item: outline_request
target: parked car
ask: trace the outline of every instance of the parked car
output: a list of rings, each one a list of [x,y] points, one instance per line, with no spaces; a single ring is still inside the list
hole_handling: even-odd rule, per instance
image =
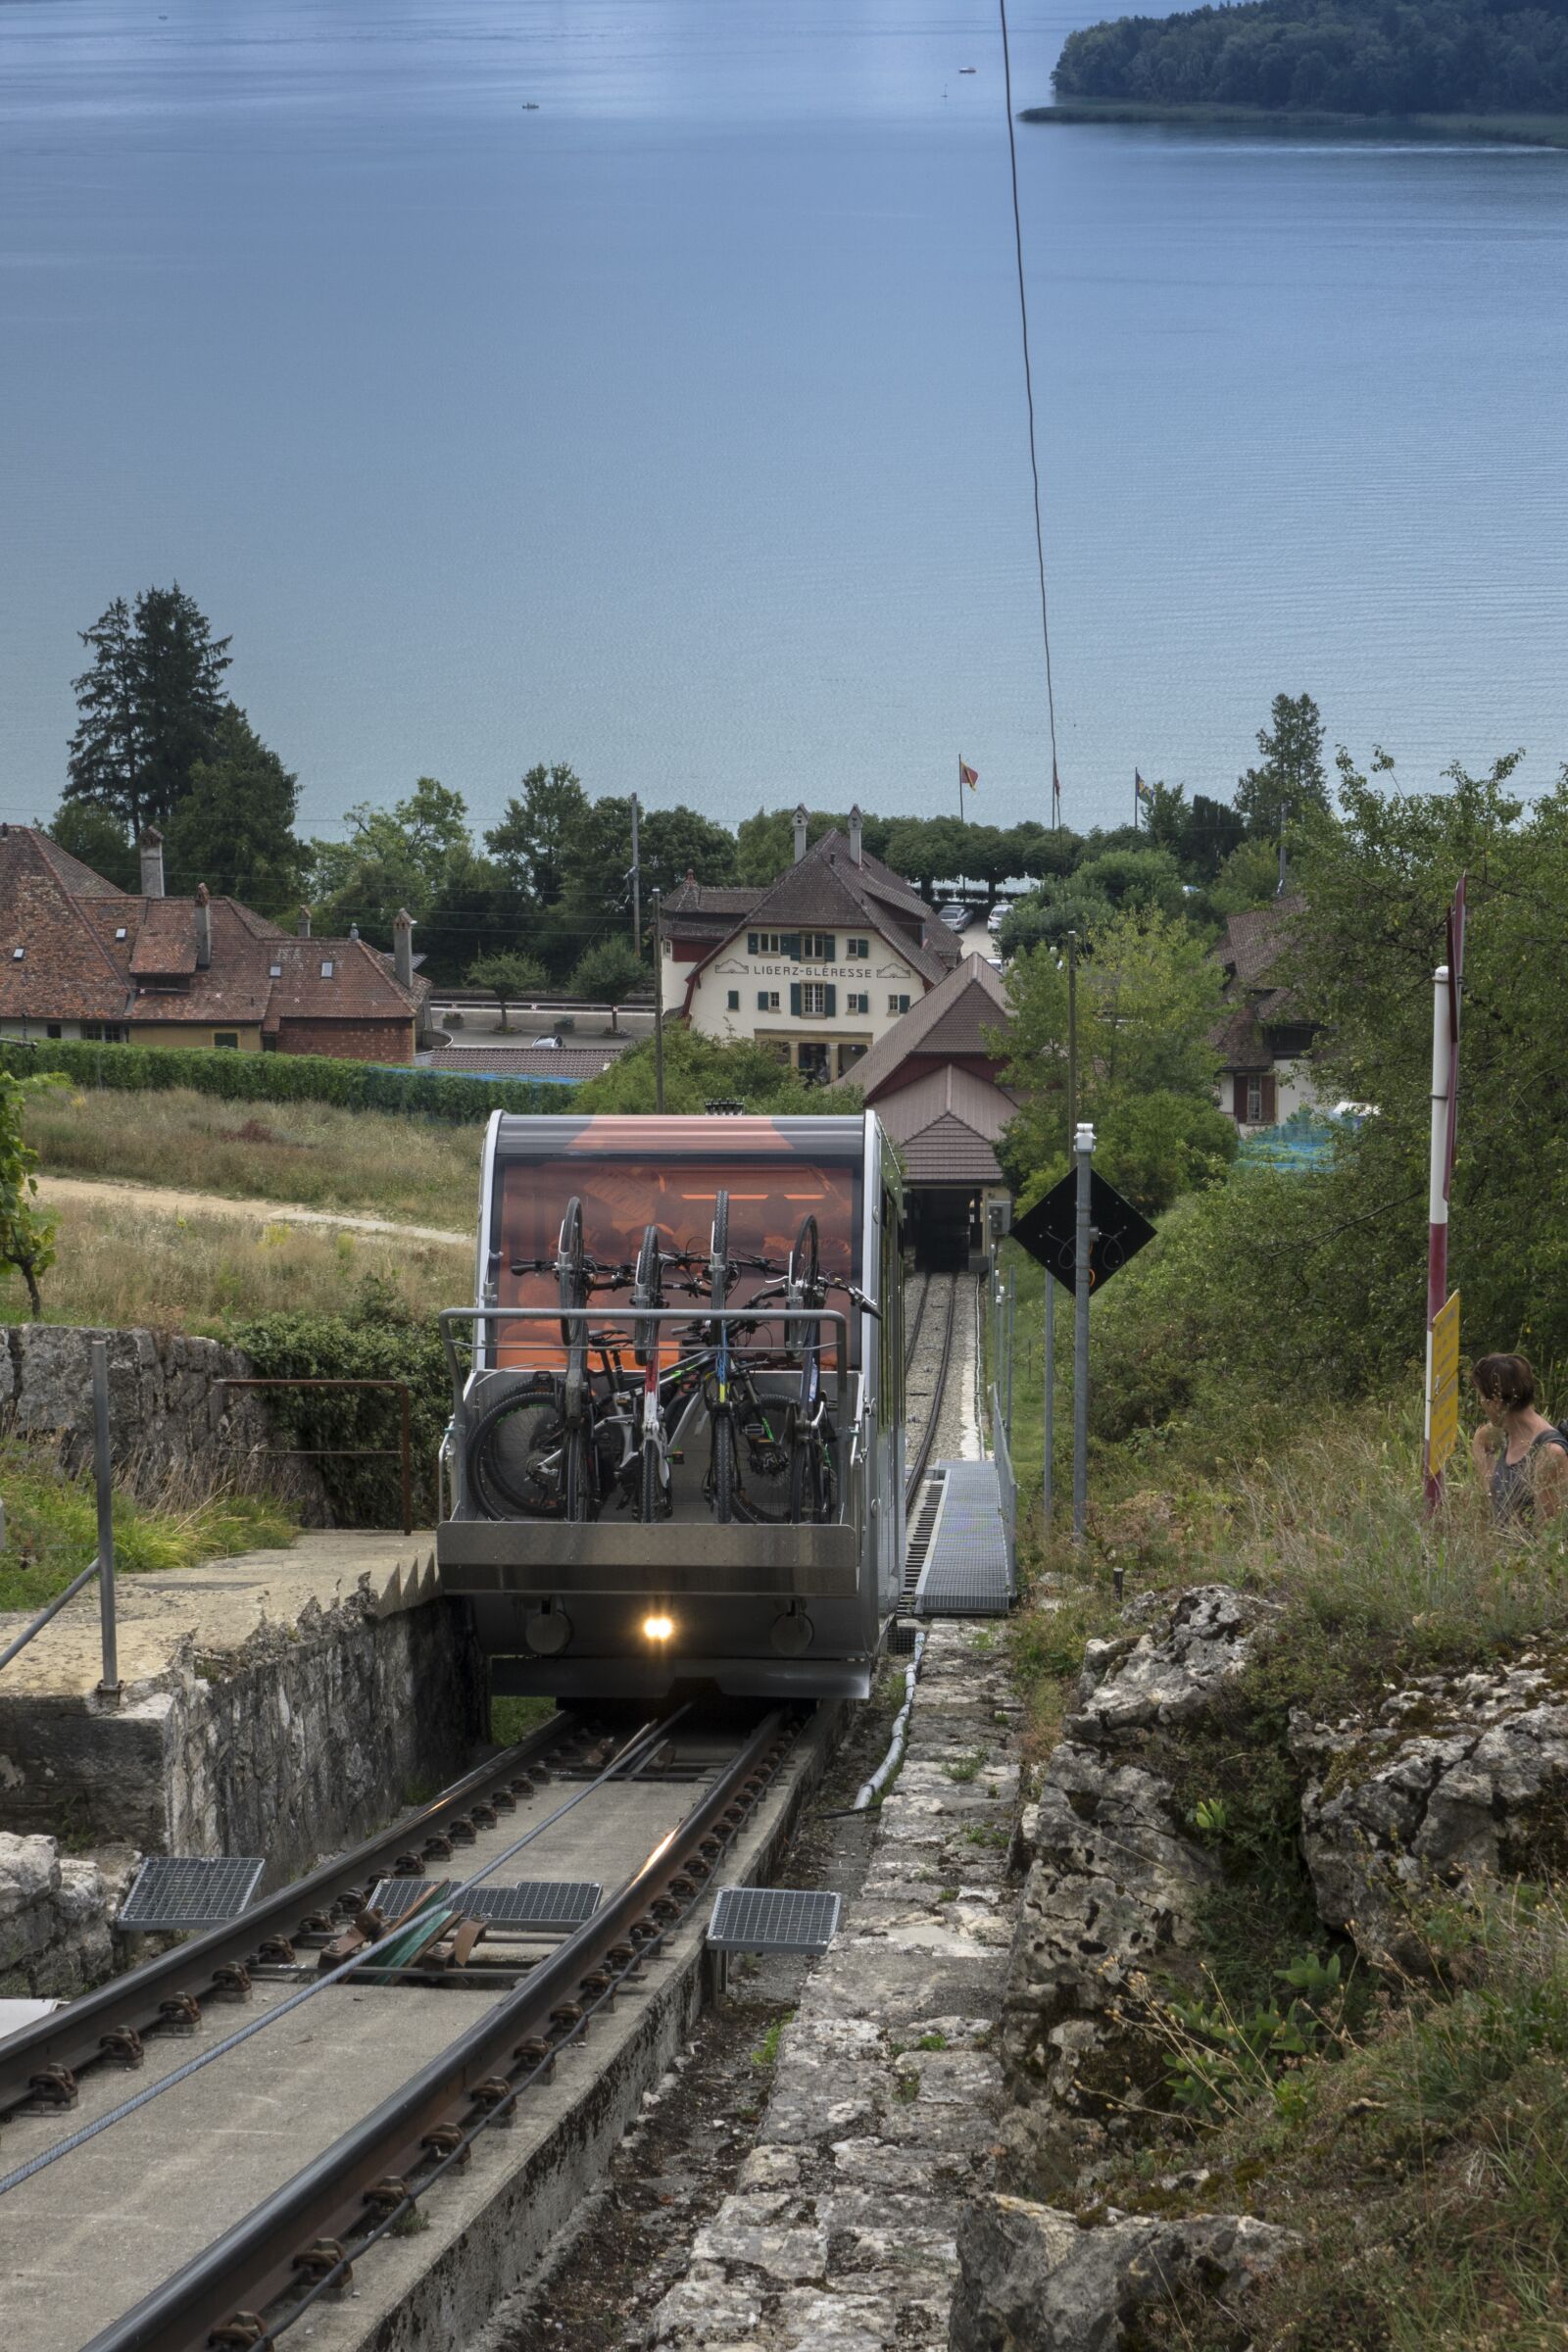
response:
[[[535,1037],[528,1042],[531,1049],[561,1050],[562,1039],[553,1033]]]
[[[1011,907],[1004,902],[999,902],[991,907],[987,920],[987,929],[993,935],[997,934]]]
[[[969,909],[955,901],[942,906],[938,911],[940,920],[951,929],[960,933],[969,920]]]

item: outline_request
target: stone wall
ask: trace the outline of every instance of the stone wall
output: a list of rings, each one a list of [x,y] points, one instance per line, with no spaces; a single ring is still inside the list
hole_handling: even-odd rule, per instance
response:
[[[217,1657],[184,1650],[172,1671],[111,1710],[89,1697],[17,1694],[5,1706],[0,1763],[0,1815],[13,1830],[37,1831],[70,1822],[96,1840],[122,1840],[141,1852],[263,1854],[269,1886],[300,1872],[327,1851],[365,1837],[396,1811],[410,1788],[451,1780],[464,1770],[486,1728],[485,1673],[463,1607],[437,1597],[382,1615],[364,1592],[334,1609],[311,1603],[294,1621],[266,1627],[235,1653]]]
[[[268,1454],[273,1439],[266,1405],[255,1393],[222,1388],[224,1377],[246,1377],[254,1368],[241,1350],[208,1339],[141,1329],[105,1331],[32,1324],[5,1326],[5,1351],[0,1356],[0,1427],[35,1443],[54,1442],[64,1468],[75,1473],[91,1462],[92,1450],[91,1343],[100,1337],[108,1342],[111,1441],[116,1470],[149,1493],[172,1477],[194,1472],[205,1491],[226,1479],[254,1480],[260,1467],[311,1523],[329,1524],[319,1481],[309,1466]]]
[[[53,1837],[0,1834],[0,1997],[72,1997],[110,1976],[113,1964],[109,1918],[112,1895],[95,1862],[61,1856]]]

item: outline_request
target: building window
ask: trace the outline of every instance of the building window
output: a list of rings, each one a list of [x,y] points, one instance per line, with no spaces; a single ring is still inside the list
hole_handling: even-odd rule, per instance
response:
[[[800,938],[799,954],[802,959],[830,961],[835,958],[837,951],[836,935],[805,933]]]
[[[126,927],[122,926],[117,928],[114,935],[117,942],[123,942],[127,936],[127,932]]]
[[[847,956],[853,959],[863,959],[868,957],[870,951],[868,937],[850,937],[847,942]]]
[[[887,1002],[888,1014],[901,1014],[909,1010],[910,1001],[908,994],[889,994]]]
[[[785,955],[797,952],[797,935],[768,932],[748,932],[748,953],[752,955]]]
[[[823,983],[802,983],[801,992],[801,1012],[804,1017],[823,1017],[827,1009],[827,992]]]
[[[1260,1123],[1262,1118],[1262,1086],[1260,1078],[1253,1077],[1248,1080],[1247,1093],[1247,1122],[1250,1124]]]
[[[322,959],[320,966],[320,976],[324,979],[330,979],[334,973],[334,963],[332,959]]]
[[[740,1010],[740,991],[731,989],[727,994],[727,1009],[732,1012]]]
[[[846,1003],[847,1012],[851,1014],[860,1014],[864,1015],[869,1013],[869,994],[864,992],[847,992]]]
[[[213,1037],[214,1050],[238,1050],[239,1044],[237,1031],[215,1031]]]
[[[864,1055],[866,1049],[862,1044],[843,1044],[838,1049],[839,1074],[842,1078]]]
[[[270,965],[270,976],[274,979],[282,977],[282,967],[280,963],[274,962]]]
[[[778,991],[760,990],[758,994],[758,1009],[761,1012],[778,1012],[780,1008],[780,996]]]
[[[24,959],[25,951],[24,947],[19,946],[12,951],[12,959],[15,961],[20,961]]]
[[[83,1042],[101,1042],[111,1044],[126,1043],[128,1031],[122,1024],[84,1022],[79,1025],[78,1035]]]
[[[60,1040],[63,1036],[63,1026],[60,1022],[47,1023],[46,1035],[51,1040]]]

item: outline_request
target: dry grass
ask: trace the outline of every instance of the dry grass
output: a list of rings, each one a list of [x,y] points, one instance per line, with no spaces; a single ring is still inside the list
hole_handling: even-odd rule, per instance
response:
[[[467,1233],[474,1225],[482,1131],[320,1104],[226,1102],[183,1089],[155,1094],[61,1090],[43,1092],[27,1105],[26,1132],[45,1172],[146,1182],[177,1189],[372,1213]]]
[[[389,1284],[409,1310],[427,1316],[471,1293],[470,1263],[463,1250],[449,1246],[214,1216],[152,1215],[118,1204],[108,1194],[102,1205],[66,1202],[57,1208],[57,1263],[42,1281],[45,1321],[79,1325],[141,1326],[222,1337],[229,1320],[288,1309],[341,1314],[353,1305],[368,1275]],[[28,1311],[20,1276],[0,1276],[0,1320],[23,1320]]]

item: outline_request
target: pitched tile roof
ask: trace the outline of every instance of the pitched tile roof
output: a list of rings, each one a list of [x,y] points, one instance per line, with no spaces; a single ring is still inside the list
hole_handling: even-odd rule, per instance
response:
[[[1267,906],[1231,915],[1215,953],[1227,971],[1244,987],[1266,986],[1271,968],[1291,944],[1291,935],[1298,918],[1306,910],[1304,896],[1295,892],[1275,900]]]
[[[880,861],[865,855],[857,864],[847,836],[835,828],[824,835],[747,908],[744,921],[757,927],[807,926],[838,930],[862,924],[893,944],[928,984],[935,985],[959,958],[959,947],[913,888]]]
[[[993,1147],[1014,1113],[1015,1104],[999,1087],[951,1063],[917,1080],[876,1104],[877,1114],[900,1152],[910,1184],[1002,1183],[1003,1175]],[[854,1072],[858,1084],[862,1063]]]
[[[1011,1011],[1002,979],[985,959],[972,953],[894,1024],[855,1065],[855,1081],[869,1102],[895,1078],[902,1064],[918,1054],[991,1055],[985,1033],[1007,1027]]]
[[[417,1015],[429,986],[416,978],[411,990],[397,981],[389,960],[362,940],[301,939],[283,932],[238,901],[220,897],[210,901],[211,962],[197,968],[195,900],[121,894],[34,828],[0,829],[0,1019],[258,1026],[274,1035],[281,1020],[408,1021]]]

